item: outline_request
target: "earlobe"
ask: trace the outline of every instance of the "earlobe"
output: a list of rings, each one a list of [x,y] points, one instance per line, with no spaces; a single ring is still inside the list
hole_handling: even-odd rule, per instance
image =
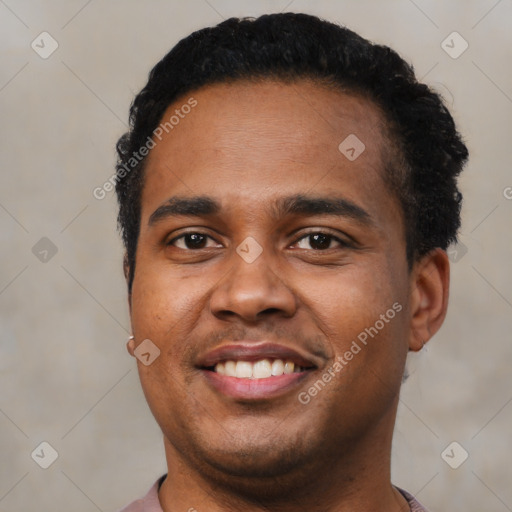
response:
[[[449,262],[446,252],[441,249],[435,249],[426,255],[416,263],[412,271],[411,290],[411,327],[409,345],[409,351],[420,351],[426,342],[439,330],[445,318],[448,304],[449,288]]]
[[[129,353],[132,357],[135,357],[134,353],[135,347],[135,342],[134,337],[133,335],[129,337],[129,338],[126,346]]]

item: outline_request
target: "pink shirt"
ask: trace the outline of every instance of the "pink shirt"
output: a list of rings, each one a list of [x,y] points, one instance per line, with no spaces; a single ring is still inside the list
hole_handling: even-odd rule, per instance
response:
[[[141,499],[135,501],[120,511],[121,512],[164,512],[160,505],[158,495],[158,491],[161,483],[165,477],[165,475],[156,481],[147,494]],[[412,495],[400,489],[399,490],[409,503],[410,508],[410,512],[428,512]]]

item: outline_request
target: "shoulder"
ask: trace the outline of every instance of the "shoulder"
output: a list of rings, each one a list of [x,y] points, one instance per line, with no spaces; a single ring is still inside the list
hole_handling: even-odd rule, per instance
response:
[[[152,486],[144,497],[133,502],[122,509],[118,512],[163,512],[159,502],[158,493],[159,488],[164,479],[165,479],[166,474],[157,480]]]
[[[406,491],[397,488],[402,495],[404,496],[408,503],[410,507],[410,512],[429,512],[415,499],[416,498]]]

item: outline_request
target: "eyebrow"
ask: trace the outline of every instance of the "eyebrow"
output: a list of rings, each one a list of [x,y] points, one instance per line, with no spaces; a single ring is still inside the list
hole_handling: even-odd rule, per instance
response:
[[[329,215],[354,219],[362,224],[373,225],[373,219],[367,211],[348,199],[337,197],[318,197],[300,194],[278,199],[271,207],[271,214],[277,219],[292,215],[308,216],[315,215]],[[148,225],[151,226],[160,221],[170,217],[179,216],[212,216],[220,213],[222,208],[218,201],[208,196],[198,196],[194,197],[172,197],[154,211],[149,218]]]
[[[160,221],[172,216],[211,216],[220,212],[221,208],[220,203],[210,197],[204,196],[199,196],[195,197],[172,197],[163,205],[159,207],[153,212],[149,218],[148,225],[151,226]]]
[[[347,199],[338,197],[323,197],[307,196],[300,194],[284,198],[280,198],[273,207],[273,213],[276,218],[280,218],[289,215],[299,215],[303,216],[312,215],[328,215],[351,218],[363,224],[369,225],[373,224],[373,220],[368,212],[353,202]]]

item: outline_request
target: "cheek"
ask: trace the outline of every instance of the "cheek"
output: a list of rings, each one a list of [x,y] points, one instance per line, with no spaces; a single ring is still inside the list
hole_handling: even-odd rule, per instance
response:
[[[353,268],[341,268],[338,273],[330,273],[322,277],[317,274],[308,278],[301,277],[301,289],[303,294],[303,301],[310,304],[315,310],[315,314],[328,326],[335,330],[351,330],[372,323],[393,304],[396,299],[394,291],[390,283],[378,277],[381,273],[377,272],[366,272],[354,266]]]
[[[135,277],[132,290],[131,320],[134,334],[137,340],[149,339],[158,346],[161,352],[160,362],[165,363],[165,368],[161,365],[155,368],[154,372],[169,373],[180,380],[187,376],[181,373],[190,365],[190,349],[192,345],[191,337],[198,332],[198,328],[208,321],[208,300],[211,288],[215,283],[215,274],[203,270],[200,275],[184,275],[184,273],[171,272],[168,265],[163,262],[147,263],[142,260],[139,273]]]
[[[186,402],[183,383],[185,376],[183,372],[183,362],[187,348],[187,341],[197,322],[198,297],[192,280],[175,278],[157,264],[148,265],[141,261],[140,271],[135,277],[132,290],[132,305],[131,318],[133,330],[137,343],[149,338],[160,350],[160,355],[148,366],[137,363],[142,388],[151,411],[162,428],[166,425],[174,425],[176,421],[176,410],[180,408],[179,404]]]
[[[148,264],[142,257],[133,283],[132,294],[132,322],[135,328],[144,329],[138,337],[146,333],[159,334],[163,331],[172,329],[175,325],[189,316],[191,311],[191,304],[197,303],[201,295],[200,280],[174,276],[165,265],[157,263]]]
[[[374,367],[392,365],[395,369],[399,369],[407,351],[406,295],[400,279],[392,279],[388,270],[376,271],[374,266],[371,268],[355,267],[342,269],[337,275],[331,275],[321,278],[317,275],[309,279],[302,278],[301,285],[304,295],[303,300],[312,309],[320,327],[328,339],[332,353],[345,362],[358,360],[356,365],[351,362],[350,366],[370,366]]]

